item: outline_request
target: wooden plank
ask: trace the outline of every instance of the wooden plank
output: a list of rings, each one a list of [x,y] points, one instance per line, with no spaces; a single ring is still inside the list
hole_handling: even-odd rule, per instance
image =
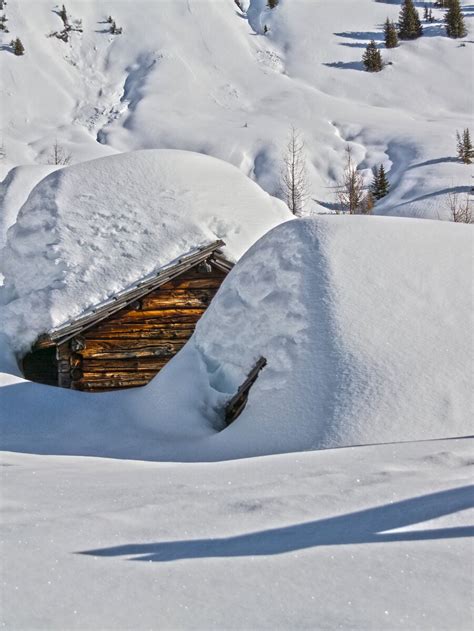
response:
[[[129,315],[125,316],[121,319],[121,323],[125,325],[128,324],[147,324],[152,325],[156,324],[156,316],[151,315],[155,312],[136,312],[130,316]],[[194,314],[186,315],[179,315],[168,314],[159,317],[163,324],[171,324],[175,323],[196,325],[202,314],[198,315]]]
[[[227,403],[225,411],[225,420],[227,425],[229,425],[241,414],[247,402],[250,389],[258,377],[261,370],[266,366],[267,362],[264,357],[260,357],[256,364],[249,373],[247,377],[239,388],[237,392]]]
[[[124,340],[120,337],[115,339],[99,340],[86,340],[86,347],[79,352],[82,357],[91,357],[98,352],[108,351],[112,352],[142,350],[149,350],[152,354],[155,350],[158,354],[161,351],[169,353],[175,352],[185,344],[186,340],[180,340],[176,341],[172,340],[157,340],[153,339],[137,340]]]
[[[141,302],[142,303],[141,310],[154,310],[163,308],[165,309],[188,308],[197,308],[206,309],[212,299],[213,294],[208,293],[200,295],[191,295],[185,292],[180,296],[159,295],[144,297]]]
[[[154,340],[161,342],[180,340],[186,341],[190,338],[194,331],[190,324],[185,324],[185,329],[167,329],[151,327],[150,325],[142,325],[150,328],[143,329],[139,326],[122,327],[118,327],[111,329],[93,331],[86,339],[86,343],[90,340],[92,343],[114,339],[143,341],[148,340]]]
[[[169,361],[161,359],[143,357],[138,359],[116,358],[108,360],[96,359],[85,359],[82,364],[83,372],[88,374],[94,372],[101,373],[114,372],[116,371],[129,373],[132,372],[150,372],[154,371],[158,372]]]
[[[116,380],[125,383],[131,384],[139,381],[141,382],[150,380],[157,374],[155,371],[141,372],[139,378],[136,374],[123,371],[105,371],[100,373],[92,372],[84,372],[82,378],[75,381],[75,385],[79,385],[81,383],[93,382],[99,384]]]
[[[72,389],[93,393],[99,393],[117,389],[129,389],[131,388],[142,387],[148,384],[150,380],[138,380],[135,382],[124,382],[120,380],[105,380],[105,381],[81,383],[73,384]]]
[[[171,288],[180,289],[218,289],[222,283],[222,278],[213,278],[199,277],[187,279],[181,276],[167,282],[161,286],[161,289],[173,289]]]

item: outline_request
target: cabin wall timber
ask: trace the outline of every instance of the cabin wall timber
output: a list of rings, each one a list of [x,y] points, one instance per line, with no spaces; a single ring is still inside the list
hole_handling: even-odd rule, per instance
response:
[[[24,358],[22,364],[25,377],[34,381],[89,392],[98,392],[146,385],[184,345],[193,333],[197,323],[219,288],[227,273],[210,261],[198,264],[135,300],[122,309],[79,332],[65,341],[43,340]]]

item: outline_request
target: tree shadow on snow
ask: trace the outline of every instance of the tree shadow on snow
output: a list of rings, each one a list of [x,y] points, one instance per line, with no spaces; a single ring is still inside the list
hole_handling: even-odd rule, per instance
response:
[[[347,31],[345,32],[337,32],[333,34],[338,37],[350,39],[369,41],[373,40],[377,42],[377,41],[381,42],[384,41],[384,33],[379,31],[375,32],[351,32]]]
[[[411,165],[406,169],[409,170],[416,168],[444,163],[456,163],[460,162],[459,159],[452,156],[446,156],[444,157],[428,160],[424,162]]]
[[[363,63],[361,61],[345,62],[340,61],[338,62],[329,62],[322,64],[328,67],[348,70],[354,70],[363,71],[364,69]]]
[[[464,486],[339,516],[278,528],[219,539],[201,539],[124,545],[78,552],[95,557],[108,557],[129,556],[131,560],[161,562],[185,559],[273,555],[322,546],[435,540],[474,536],[474,526],[464,526],[397,532],[386,532],[427,521],[474,507],[474,486]]]

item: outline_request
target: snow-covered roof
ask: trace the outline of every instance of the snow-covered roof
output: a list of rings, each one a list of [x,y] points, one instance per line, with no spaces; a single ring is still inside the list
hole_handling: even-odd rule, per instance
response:
[[[168,150],[145,150],[103,158],[58,170],[44,178],[34,189],[20,211],[16,222],[9,231],[3,254],[3,268],[7,290],[13,298],[4,309],[5,329],[17,349],[32,342],[36,337],[59,326],[114,295],[190,251],[221,239],[226,243],[224,255],[235,262],[266,230],[292,217],[285,205],[265,192],[236,168],[217,159],[191,152]]]
[[[184,255],[177,260],[162,267],[151,275],[138,281],[117,294],[111,296],[106,300],[83,313],[77,318],[73,319],[54,329],[47,334],[42,341],[42,345],[58,344],[66,341],[72,337],[114,314],[139,299],[204,261],[209,261],[217,268],[228,273],[234,265],[223,257],[220,248],[226,244],[219,240],[208,245],[196,249]]]

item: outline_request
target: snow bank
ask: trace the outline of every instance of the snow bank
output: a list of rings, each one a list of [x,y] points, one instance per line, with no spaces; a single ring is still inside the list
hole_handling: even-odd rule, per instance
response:
[[[40,334],[78,314],[161,266],[199,246],[221,238],[227,243],[226,255],[237,260],[251,244],[271,227],[291,217],[285,205],[266,193],[234,167],[217,159],[189,152],[168,150],[149,150],[111,156],[55,171],[37,185],[19,212],[16,223],[9,231],[3,255],[3,270],[7,292],[15,297],[5,308],[5,331],[12,337],[15,348],[29,344]]]
[[[1,442],[4,449],[40,453],[74,454],[155,460],[216,460],[274,453],[372,443],[428,439],[471,434],[472,302],[472,227],[464,225],[408,219],[361,217],[325,217],[286,222],[268,233],[246,253],[227,277],[187,345],[145,388],[93,395],[13,380],[0,391]],[[246,409],[230,427],[223,431],[223,407],[261,355],[269,361],[252,388]]]
[[[462,435],[472,432],[472,297],[473,230],[470,226],[425,221],[362,217],[325,217],[290,222],[274,229],[251,248],[229,276],[201,321],[192,340],[208,370],[210,387],[222,393],[234,393],[258,358],[264,355],[268,364],[252,389],[247,407],[239,419],[215,440],[227,455],[244,455],[304,449]]]

